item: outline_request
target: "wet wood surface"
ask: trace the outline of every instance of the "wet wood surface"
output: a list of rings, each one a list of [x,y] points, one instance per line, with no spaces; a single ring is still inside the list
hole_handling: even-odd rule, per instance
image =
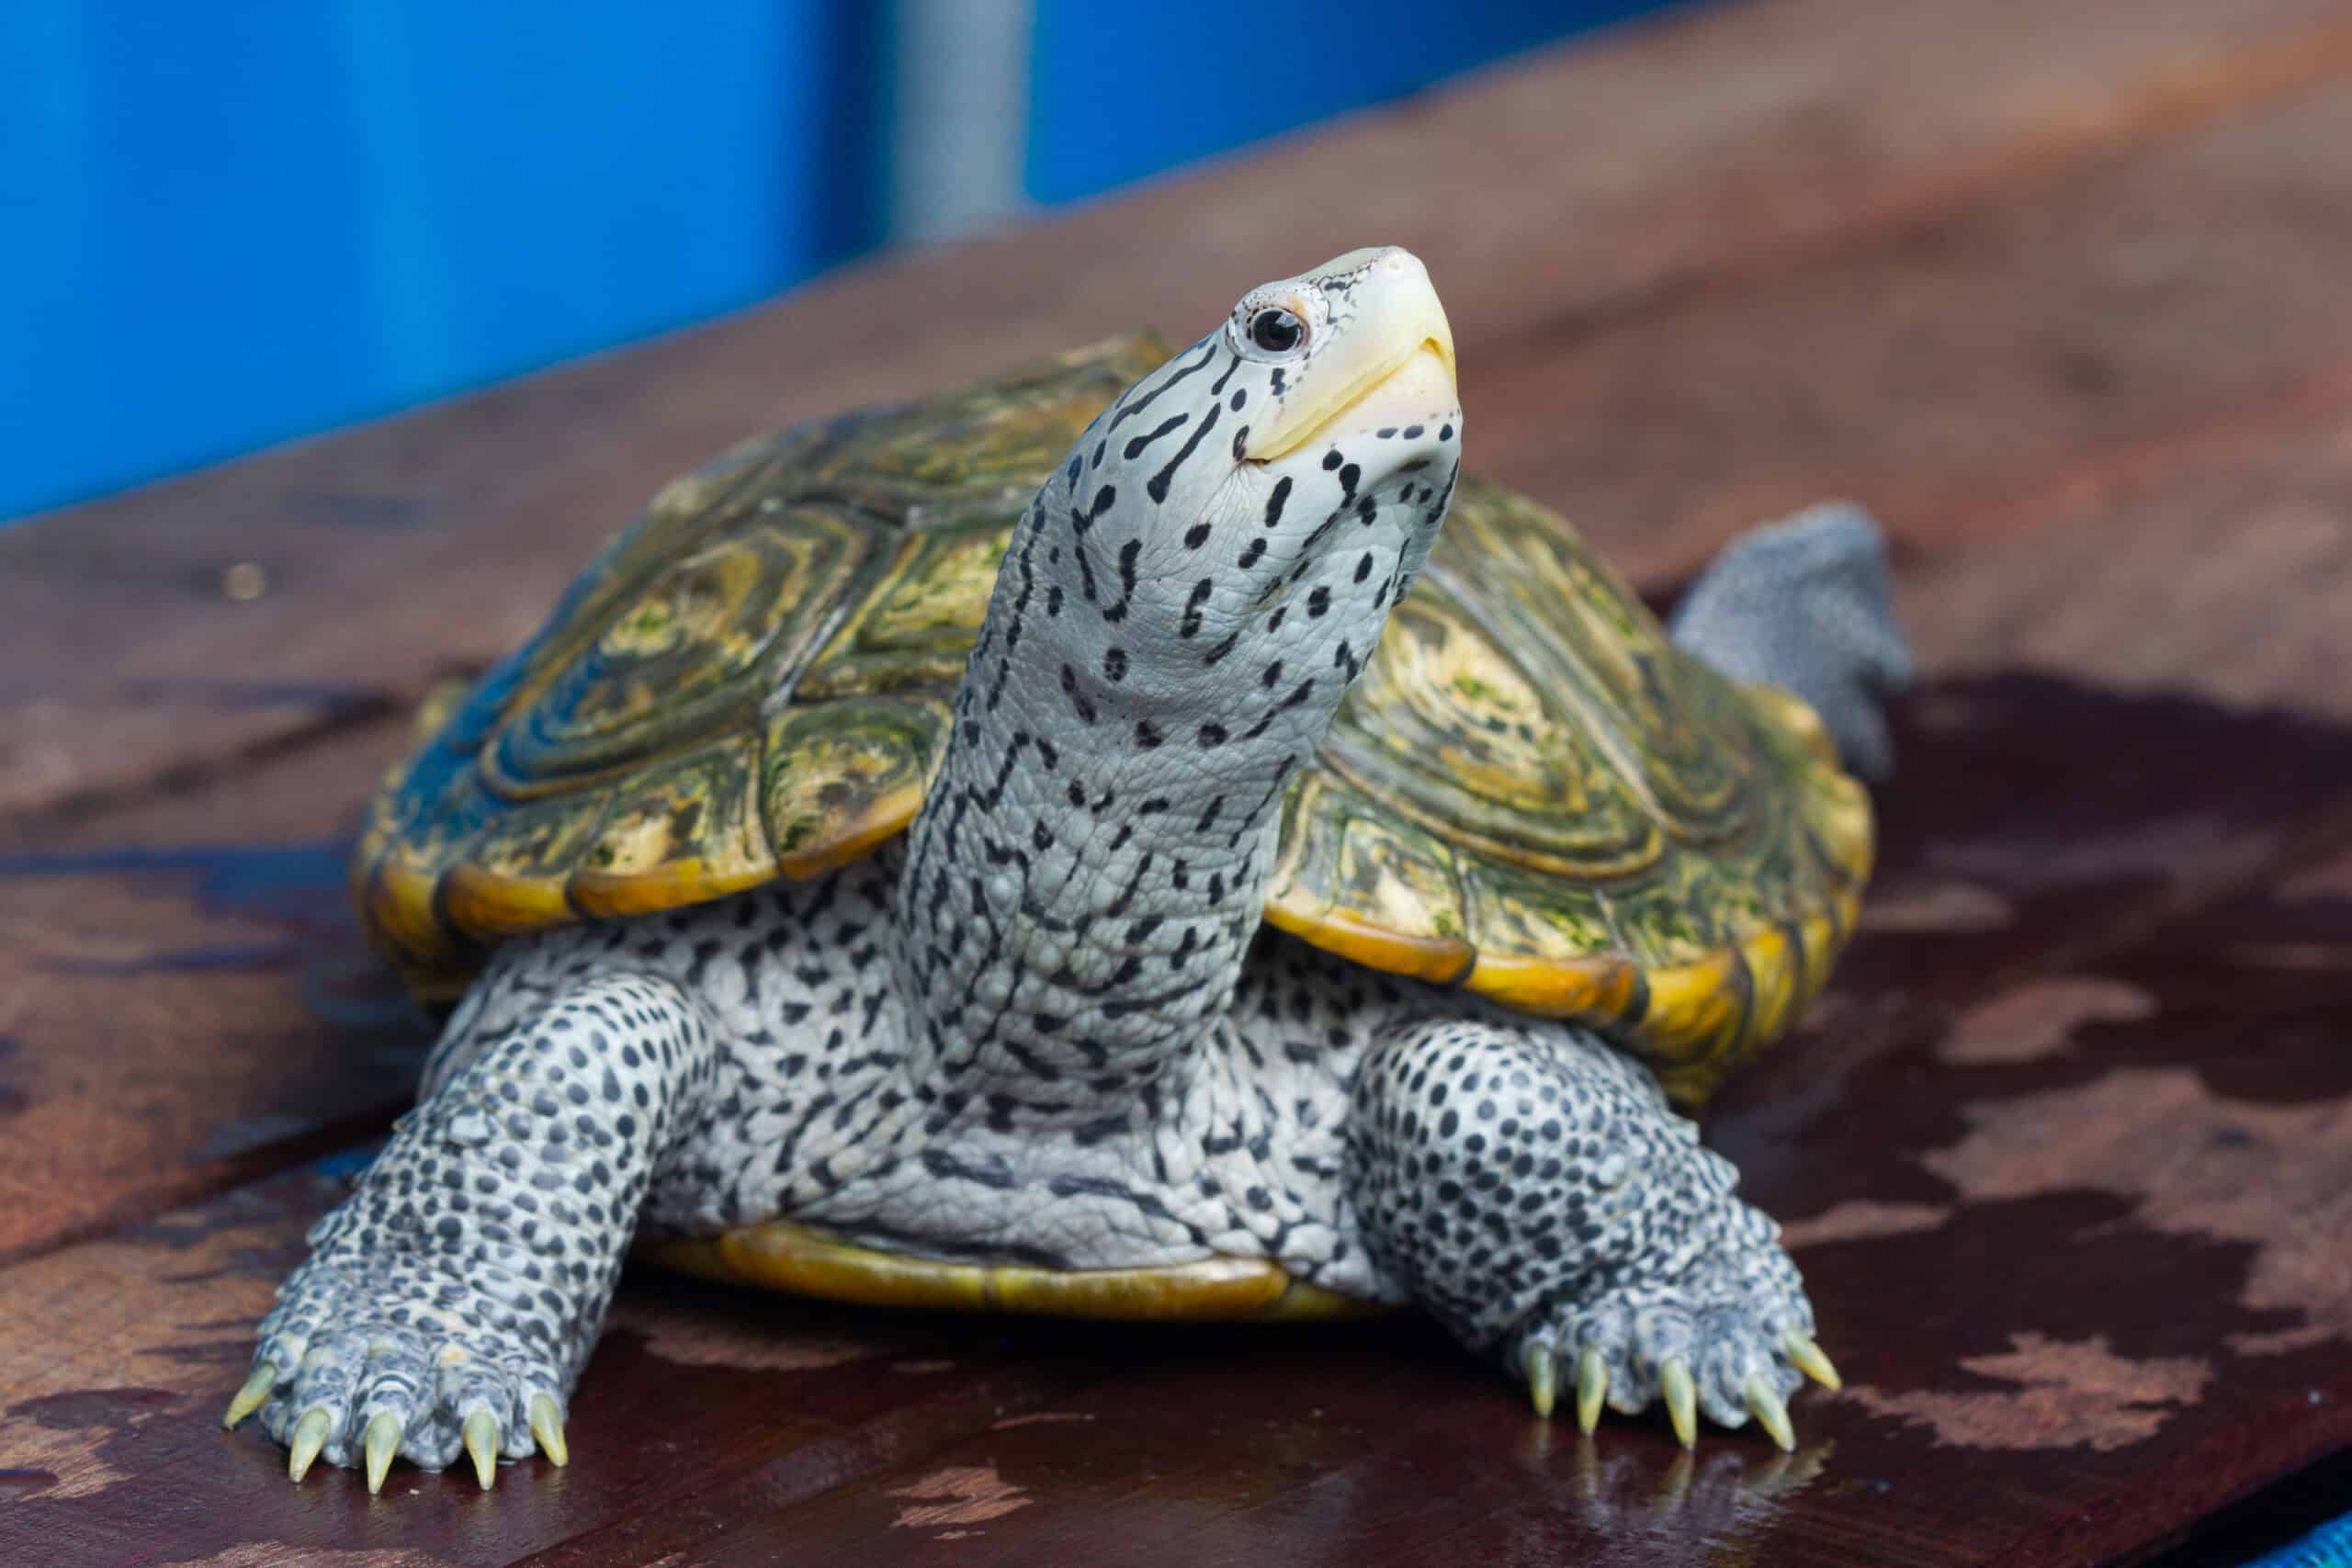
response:
[[[1443,1561],[2072,1565],[2132,1561],[2233,1500],[2352,1442],[2352,340],[2340,287],[2352,202],[2352,13],[2321,3],[1881,6],[1770,0],[1657,21],[983,243],[865,266],[745,317],[0,535],[0,1562],[360,1564]],[[576,1404],[572,1467],[510,1466],[496,1491],[400,1469],[378,1501],[343,1472],[292,1488],[265,1439],[217,1428],[272,1284],[404,1094],[430,1028],[359,946],[339,881],[350,823],[431,682],[493,658],[658,481],[755,427],[955,377],[1144,320],[1185,332],[1250,282],[1349,244],[1396,238],[1425,254],[1457,320],[1475,464],[1564,508],[1632,575],[1663,588],[1742,523],[1830,493],[1869,502],[1896,532],[1903,609],[1925,655],[1864,931],[1805,1033],[1722,1098],[1708,1130],[1788,1229],[1849,1386],[1798,1402],[1799,1453],[1714,1432],[1686,1460],[1658,1422],[1611,1421],[1590,1444],[1532,1421],[1513,1392],[1423,1324],[1167,1332],[871,1314],[633,1276]],[[225,597],[223,570],[260,565],[259,599]]]

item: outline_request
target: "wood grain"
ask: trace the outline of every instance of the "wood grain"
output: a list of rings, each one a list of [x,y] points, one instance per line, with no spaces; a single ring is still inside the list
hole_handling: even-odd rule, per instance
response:
[[[0,822],[0,1258],[24,1253],[230,1185],[369,1134],[407,1099],[432,1028],[364,946],[344,889],[346,842],[368,784],[405,741],[407,725],[388,722],[190,789],[164,792],[112,812],[27,833]]]
[[[478,665],[523,637],[582,559],[659,483],[752,430],[956,378],[1149,320],[1171,327],[1214,320],[1243,284],[1374,238],[1410,243],[1433,258],[1455,315],[1465,367],[1509,363],[1523,341],[1580,340],[1733,280],[1766,278],[1836,246],[1862,243],[2302,87],[2352,55],[2352,23],[2331,0],[1884,6],[1860,0],[1785,0],[1633,28],[1593,48],[1558,52],[1006,237],[864,268],[741,318],[0,534],[0,812],[125,793],[143,782],[410,703],[439,674]],[[1597,407],[1619,432],[1657,428],[1639,399],[1573,400],[1571,374],[1530,390],[1549,431]],[[1635,570],[1677,563],[1639,554],[1659,511],[1598,507],[1592,527]],[[269,586],[251,603],[226,597],[223,573],[250,562]],[[1474,390],[1474,409],[1503,407],[1500,382]],[[1723,432],[1767,416],[1747,405]]]
[[[2352,400],[2352,313],[2334,307],[2338,256],[2352,245],[2352,167],[2335,150],[2352,141],[2352,83],[2335,82],[2175,137],[2131,149],[1786,274],[1746,279],[1602,335],[1533,336],[1465,373],[1468,443],[1494,477],[1547,499],[1641,568],[1690,570],[1736,528],[1832,494],[1865,502],[1918,555],[2032,525],[2086,487],[2216,456],[2267,421],[2340,415]]]
[[[2339,719],[2352,717],[2352,674],[2344,627],[2352,618],[2352,374],[2340,384],[2296,400],[2290,407],[2225,427],[2216,441],[2174,443],[2121,465],[2088,464],[2059,501],[2007,529],[1976,529],[1905,576],[1901,610],[1919,651],[1939,669],[1956,675],[2004,667],[2059,670],[2118,692],[2189,691],[2244,707],[2277,706]],[[2074,515],[2097,521],[2045,526],[2069,503]]]
[[[487,1497],[467,1478],[397,1470],[379,1500],[341,1472],[326,1485],[288,1486],[283,1452],[251,1427],[222,1433],[220,1408],[240,1376],[275,1282],[300,1257],[302,1229],[343,1189],[340,1180],[306,1172],[280,1178],[6,1271],[0,1366],[0,1562],[118,1565],[157,1559],[274,1566],[346,1561],[332,1552],[382,1553],[361,1563],[504,1564],[564,1540],[603,1540],[605,1562],[646,1562],[626,1545],[650,1520],[715,1525],[713,1495],[771,1511],[1078,1390],[1105,1369],[1044,1356],[960,1323],[871,1314],[854,1315],[662,1278],[630,1283],[596,1356],[594,1383],[575,1404],[572,1466],[512,1465]]]

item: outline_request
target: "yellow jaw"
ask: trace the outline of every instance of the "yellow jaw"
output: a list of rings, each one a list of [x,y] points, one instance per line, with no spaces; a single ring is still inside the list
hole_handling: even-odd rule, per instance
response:
[[[1270,462],[1306,446],[1354,413],[1362,426],[1408,423],[1434,407],[1456,407],[1454,347],[1450,324],[1423,265],[1408,252],[1394,250],[1349,253],[1283,288],[1311,290],[1326,276],[1346,277],[1352,309],[1343,325],[1312,354],[1276,420],[1256,431],[1243,454],[1250,461]],[[1378,418],[1380,409],[1394,406],[1396,420]]]

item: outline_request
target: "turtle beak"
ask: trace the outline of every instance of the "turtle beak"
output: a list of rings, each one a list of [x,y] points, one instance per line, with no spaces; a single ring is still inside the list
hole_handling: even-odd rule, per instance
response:
[[[1302,281],[1353,274],[1347,287],[1355,310],[1345,332],[1316,355],[1272,422],[1253,432],[1242,456],[1252,462],[1270,462],[1336,433],[1361,425],[1406,424],[1419,419],[1450,417],[1458,408],[1453,340],[1449,322],[1422,263],[1407,250],[1393,247],[1339,257]]]

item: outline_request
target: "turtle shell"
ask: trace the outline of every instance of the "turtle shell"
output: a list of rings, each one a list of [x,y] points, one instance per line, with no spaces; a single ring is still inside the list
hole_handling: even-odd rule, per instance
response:
[[[447,711],[375,798],[354,865],[365,923],[427,997],[460,990],[493,942],[579,921],[661,911],[844,864],[906,828],[944,754],[953,697],[1016,519],[1094,413],[1168,355],[1158,338],[1137,333],[912,404],[865,411],[752,441],[667,488],[572,585],[541,630]],[[1871,847],[1867,795],[1838,769],[1816,717],[1792,695],[1730,682],[1683,653],[1557,514],[1497,487],[1465,477],[1438,543],[1315,758],[1289,787],[1267,917],[1277,926],[1365,965],[1465,987],[1519,1010],[1598,1023],[1648,1055],[1671,1092],[1689,1103],[1792,1023],[1850,931]]]

